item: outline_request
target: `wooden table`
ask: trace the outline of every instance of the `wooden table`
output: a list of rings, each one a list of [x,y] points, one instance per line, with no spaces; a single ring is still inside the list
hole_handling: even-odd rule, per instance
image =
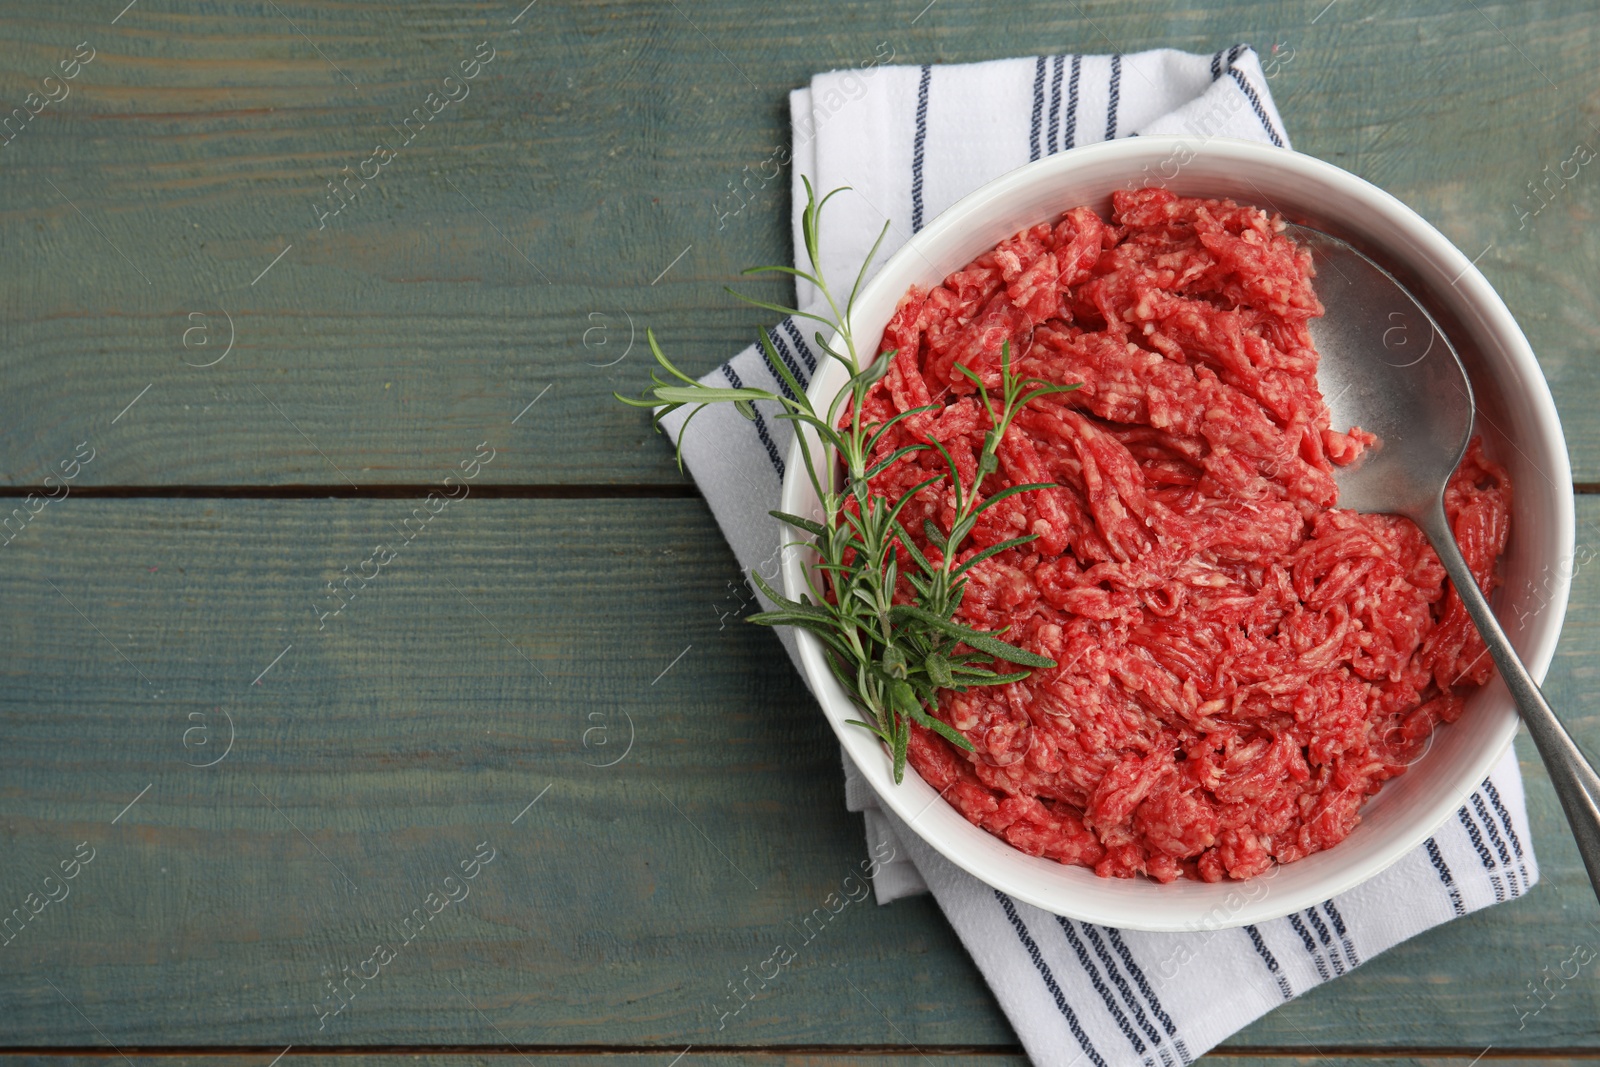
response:
[[[750,598],[705,506],[641,416],[609,400],[647,378],[641,331],[650,324],[689,370],[707,371],[749,340],[762,317],[720,291],[742,265],[788,260],[788,200],[780,181],[720,221],[717,202],[786,140],[786,92],[816,71],[865,61],[886,41],[899,62],[954,62],[1037,52],[1258,46],[1295,144],[1394,191],[1474,256],[1526,328],[1557,396],[1579,485],[1580,545],[1600,545],[1599,172],[1590,166],[1539,202],[1528,186],[1600,136],[1599,23],[1591,4],[1423,0],[1399,9],[1364,0],[1136,4],[896,0],[892,3],[576,0],[368,3],[11,0],[3,15],[0,82],[8,109],[39,92],[0,150],[0,465],[13,523],[0,550],[0,908],[26,907],[62,862],[93,855],[0,953],[0,1044],[8,1061],[163,1057],[264,1065],[276,1055],[465,1063],[523,1055],[576,1063],[632,1053],[665,1067],[684,1051],[703,1062],[1018,1062],[1014,1034],[931,901],[851,908],[745,1015],[721,1031],[710,1006],[862,857],[860,819],[844,811],[836,745],[768,632],[736,623]],[[1435,929],[1232,1038],[1223,1061],[1600,1057],[1600,989],[1590,968],[1534,1016],[1530,991],[1579,945],[1600,946],[1600,920],[1545,776],[1522,748],[1543,883],[1527,898]],[[1581,739],[1600,746],[1591,686],[1600,668],[1600,568],[1581,571],[1548,690]],[[387,963],[370,961],[432,893],[460,893]],[[377,966],[380,975],[318,1029],[330,983]],[[474,461],[470,493],[431,513],[421,500]],[[427,105],[463,62],[477,65],[465,100]],[[420,106],[408,143],[381,161],[373,149]],[[77,478],[44,485],[78,456]]]

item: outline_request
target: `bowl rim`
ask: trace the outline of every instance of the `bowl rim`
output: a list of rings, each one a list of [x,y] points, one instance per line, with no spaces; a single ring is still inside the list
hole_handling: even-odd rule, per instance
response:
[[[893,785],[881,743],[865,730],[844,724],[851,703],[829,669],[821,642],[800,629],[795,633],[802,669],[840,743],[886,809],[946,859],[993,888],[1054,914],[1134,931],[1188,931],[1226,929],[1279,918],[1342,893],[1381,873],[1430,837],[1485,778],[1511,744],[1521,722],[1509,700],[1481,712],[1500,712],[1469,766],[1445,798],[1434,798],[1407,820],[1405,833],[1391,833],[1366,861],[1342,866],[1299,893],[1267,893],[1216,916],[1217,907],[1161,910],[1129,893],[1129,906],[1084,905],[1067,894],[1046,896],[1007,872],[984,867],[980,842],[952,824],[955,841],[916,825],[932,804],[913,805],[935,791],[910,767],[902,785]],[[1126,162],[1129,175],[1139,174],[1138,166],[1182,148],[1240,165],[1277,167],[1361,201],[1415,244],[1412,259],[1428,258],[1448,265],[1466,299],[1480,310],[1484,324],[1475,335],[1496,337],[1501,359],[1525,381],[1541,437],[1554,437],[1552,484],[1571,486],[1570,464],[1554,400],[1529,343],[1507,307],[1474,263],[1424,218],[1393,195],[1331,163],[1295,151],[1232,138],[1213,137],[1200,142],[1177,135],[1153,135],[1102,142],[1042,158],[992,180],[946,209],[892,254],[863,286],[854,307],[873,307],[890,290],[895,303],[905,291],[906,264],[915,259],[931,266],[923,248],[960,231],[974,213],[1085,166]],[[1555,621],[1534,634],[1526,663],[1535,680],[1542,681],[1554,654],[1570,591],[1571,569],[1562,569],[1545,604]],[[791,514],[808,514],[814,501],[798,434],[789,446],[780,507]],[[820,407],[831,401],[845,377],[843,366],[824,354],[806,393]],[[781,553],[784,594],[795,599],[808,592],[804,569],[810,558],[806,551]],[[1565,558],[1572,557],[1575,519],[1572,495],[1557,490],[1553,516]],[[1018,856],[1035,859],[971,823],[949,806],[964,827]],[[1233,890],[1255,881],[1214,883]],[[817,445],[816,432],[796,424]]]

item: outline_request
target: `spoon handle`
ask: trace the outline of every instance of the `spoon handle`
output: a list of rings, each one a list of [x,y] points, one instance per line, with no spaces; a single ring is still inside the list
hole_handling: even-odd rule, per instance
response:
[[[1594,890],[1600,898],[1600,777],[1577,746],[1515,652],[1461,554],[1440,500],[1435,506],[1424,529],[1486,645],[1536,745],[1564,809]]]

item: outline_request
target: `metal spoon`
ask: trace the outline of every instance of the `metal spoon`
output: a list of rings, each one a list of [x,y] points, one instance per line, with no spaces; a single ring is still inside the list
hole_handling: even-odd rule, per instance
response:
[[[1356,424],[1379,437],[1381,445],[1357,463],[1336,473],[1341,508],[1403,515],[1415,522],[1429,539],[1483,639],[1539,751],[1565,811],[1594,889],[1600,897],[1600,777],[1574,742],[1515,652],[1463,559],[1444,511],[1444,487],[1462,458],[1472,434],[1475,406],[1470,382],[1460,358],[1430,315],[1400,283],[1360,252],[1339,239],[1308,227],[1289,225],[1289,235],[1310,249],[1316,269],[1316,289],[1327,313],[1311,323],[1311,334],[1321,357],[1319,379],[1340,428]]]

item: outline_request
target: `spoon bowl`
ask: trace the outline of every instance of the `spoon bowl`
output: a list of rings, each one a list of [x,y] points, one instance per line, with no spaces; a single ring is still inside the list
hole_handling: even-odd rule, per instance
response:
[[[1395,512],[1419,520],[1460,462],[1473,431],[1474,402],[1470,381],[1455,351],[1427,311],[1394,278],[1347,243],[1313,228],[1290,224],[1285,232],[1312,253],[1317,291],[1326,313],[1311,323],[1311,333],[1321,356],[1318,378],[1333,427],[1343,430],[1356,425],[1379,440],[1356,464],[1335,471],[1342,507],[1364,512]]]

